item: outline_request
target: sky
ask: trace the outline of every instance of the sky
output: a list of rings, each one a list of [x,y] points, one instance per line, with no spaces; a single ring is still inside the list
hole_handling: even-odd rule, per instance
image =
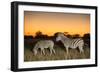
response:
[[[24,35],[31,35],[35,36],[35,33],[39,31],[40,31],[44,34],[46,34],[50,36],[54,35],[54,33],[59,32],[67,32],[72,35],[74,34],[78,34],[82,36],[83,35],[86,33],[90,33],[90,15],[88,14],[70,13],[66,13],[50,12],[44,12],[28,11],[24,11]]]

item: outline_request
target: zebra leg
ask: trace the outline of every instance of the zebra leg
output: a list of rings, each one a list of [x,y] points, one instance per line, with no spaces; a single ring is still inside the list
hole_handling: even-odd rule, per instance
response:
[[[43,48],[42,52],[45,56],[45,52]]]
[[[68,52],[68,47],[66,47],[67,56],[68,54],[69,50]]]
[[[56,50],[52,49],[54,54],[55,54],[55,51]]]
[[[50,47],[53,53],[55,54],[55,51],[53,47],[54,46]]]
[[[37,55],[37,50],[34,50],[34,55]]]
[[[50,55],[52,55],[52,51],[53,51],[51,47],[50,49]]]
[[[42,49],[41,49],[43,54],[45,55],[45,52],[43,47]]]
[[[43,53],[43,48],[40,48],[41,52],[41,56]]]
[[[82,46],[79,46],[80,53],[83,53],[84,51]]]
[[[66,48],[66,54],[65,59],[69,59],[69,50],[67,46]]]

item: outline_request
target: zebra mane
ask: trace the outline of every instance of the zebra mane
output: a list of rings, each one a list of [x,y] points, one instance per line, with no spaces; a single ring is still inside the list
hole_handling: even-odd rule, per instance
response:
[[[60,33],[60,34],[57,35],[61,37],[64,39],[70,39],[68,37],[63,34]]]

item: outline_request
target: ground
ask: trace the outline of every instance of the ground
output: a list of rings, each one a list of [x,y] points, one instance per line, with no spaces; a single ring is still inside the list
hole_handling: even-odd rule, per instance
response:
[[[54,47],[56,54],[54,54],[50,55],[49,49],[45,49],[46,54],[45,55],[41,55],[40,50],[37,55],[34,55],[31,49],[29,48],[25,48],[24,51],[24,61],[28,62],[33,61],[41,61],[54,60],[67,60],[80,59],[89,59],[90,57],[90,48],[86,47],[84,49],[84,53],[80,53],[77,47],[77,49],[69,49],[69,53],[67,56],[67,54],[64,47],[63,48],[58,46],[59,45],[55,45]]]

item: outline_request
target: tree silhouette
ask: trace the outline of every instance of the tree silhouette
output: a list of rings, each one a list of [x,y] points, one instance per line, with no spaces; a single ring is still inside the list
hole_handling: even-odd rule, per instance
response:
[[[73,38],[79,38],[81,36],[79,34],[75,34],[74,36],[73,34]]]
[[[73,36],[67,32],[64,32],[64,35],[69,38],[72,38]]]
[[[86,34],[84,34],[83,38],[86,39],[90,39],[90,34],[88,33]]]
[[[68,35],[68,32],[64,32],[65,35]]]
[[[67,33],[66,37],[71,38],[72,38],[72,35],[68,34]]]
[[[85,44],[87,44],[90,48],[90,34],[88,33],[86,35],[85,33],[83,37]]]
[[[29,35],[31,36],[24,35],[24,39],[33,39],[33,36]]]
[[[36,34],[35,38],[40,39],[48,39],[50,37],[46,34],[44,34],[40,31],[37,31]]]
[[[42,34],[43,35],[41,31],[37,31],[35,34],[35,38],[38,38],[36,39],[41,38]]]
[[[36,36],[41,36],[42,34],[42,32],[41,31],[37,31],[36,34]]]

